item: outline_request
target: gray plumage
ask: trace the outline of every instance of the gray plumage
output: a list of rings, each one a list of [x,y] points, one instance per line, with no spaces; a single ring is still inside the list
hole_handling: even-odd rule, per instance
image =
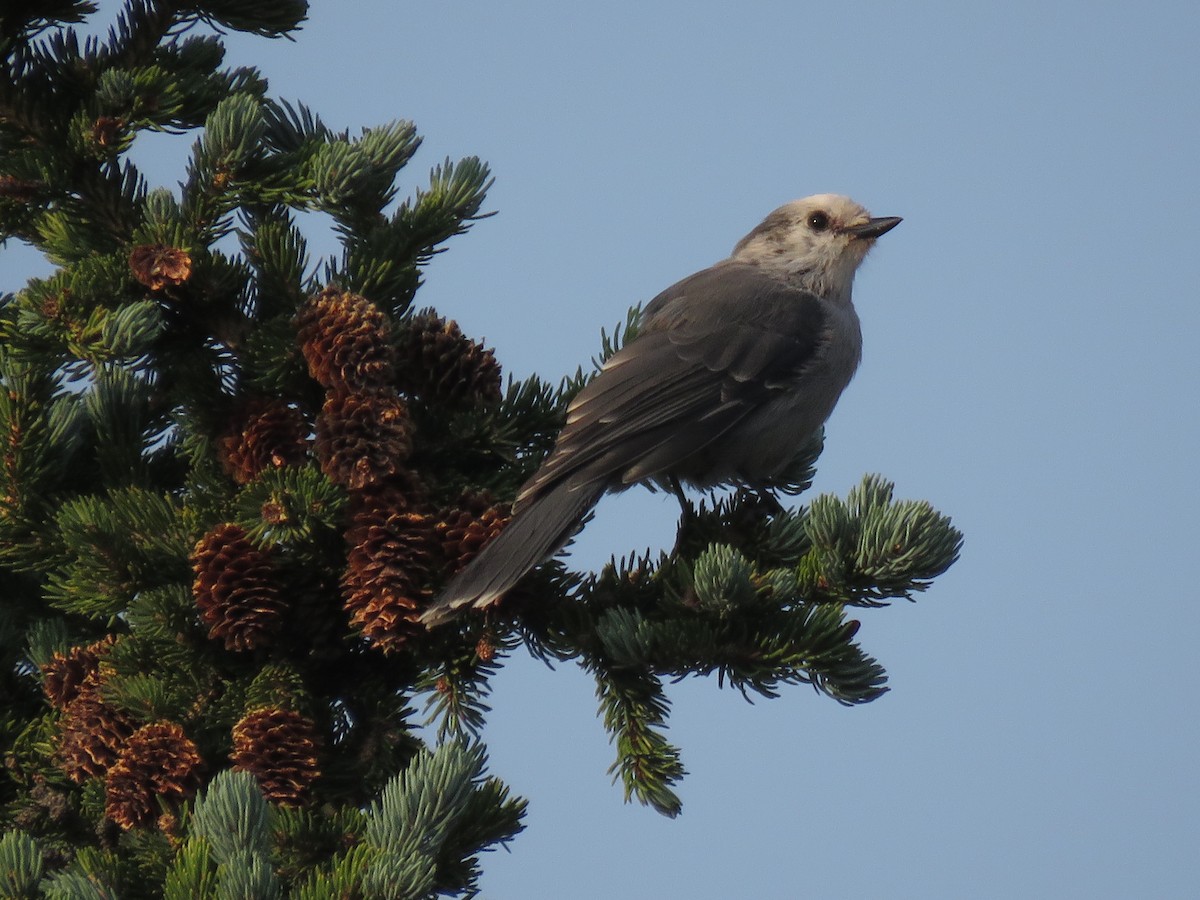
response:
[[[703,487],[732,482],[769,485],[828,416],[859,365],[862,333],[850,298],[853,275],[875,239],[899,223],[899,218],[872,218],[859,204],[838,195],[819,195],[790,203],[773,212],[738,244],[730,258],[686,278],[659,294],[644,309],[637,337],[612,356],[573,401],[553,452],[516,496],[511,524],[450,582],[422,620],[434,626],[462,606],[487,607],[565,543],[603,493],[646,481],[675,479]]]

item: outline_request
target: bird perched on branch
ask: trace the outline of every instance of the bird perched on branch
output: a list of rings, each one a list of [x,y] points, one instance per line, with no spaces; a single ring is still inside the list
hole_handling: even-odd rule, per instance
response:
[[[775,210],[736,245],[731,256],[668,287],[645,307],[636,336],[612,356],[570,404],[565,425],[551,454],[518,493],[509,526],[451,581],[421,619],[428,625],[437,625],[463,606],[487,607],[506,593],[522,576],[563,546],[605,491],[619,491],[644,480],[706,487],[733,482],[767,488],[826,420],[861,360],[861,331],[850,297],[854,275],[873,242],[901,222],[899,217],[872,218],[864,208],[847,197],[825,194],[794,201]]]

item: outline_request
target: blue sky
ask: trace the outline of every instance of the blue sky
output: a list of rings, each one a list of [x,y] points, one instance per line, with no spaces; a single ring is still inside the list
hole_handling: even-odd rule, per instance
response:
[[[1200,299],[1198,10],[1193,4],[902,3],[410,3],[318,3],[295,43],[231,38],[231,60],[261,66],[277,96],[303,100],[339,129],[412,118],[427,142],[410,168],[412,188],[445,156],[481,155],[496,171],[488,218],[431,264],[420,297],[493,345],[508,373],[558,378],[598,352],[600,330],[680,277],[715,261],[777,204],[811,193],[837,190],[905,223],[880,241],[855,285],[865,344],[863,365],[831,420],[815,491],[847,492],[867,471],[886,474],[901,496],[929,499],[967,533],[963,559],[915,604],[864,613],[860,641],[888,667],[893,691],[872,705],[848,710],[803,688],[753,706],[706,680],[675,686],[671,738],[685,750],[684,814],[673,822],[623,800],[605,773],[611,757],[588,678],[568,666],[553,672],[518,656],[498,679],[488,739],[493,771],[531,801],[527,832],[485,861],[485,897],[1117,898],[1194,896],[1198,831],[1196,541]],[[672,541],[674,501],[638,490],[604,501],[574,554],[579,566]],[[191,138],[157,137],[137,149],[155,181],[177,183]],[[10,247],[0,257],[0,289],[15,290],[38,265],[32,254]]]

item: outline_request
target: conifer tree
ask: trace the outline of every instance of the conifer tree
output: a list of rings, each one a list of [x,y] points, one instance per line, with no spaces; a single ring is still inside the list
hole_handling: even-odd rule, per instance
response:
[[[497,606],[428,631],[417,619],[441,585],[507,524],[508,500],[551,446],[569,400],[591,375],[503,382],[497,359],[446,315],[416,304],[423,264],[481,217],[491,173],[479,159],[447,160],[416,180],[408,167],[421,142],[410,122],[336,132],[305,106],[273,97],[256,69],[223,67],[222,29],[279,37],[297,30],[307,10],[303,0],[131,0],[105,38],[81,40],[71,29],[97,10],[81,0],[7,1],[0,22],[0,239],[32,244],[57,267],[0,301],[0,894],[17,897],[423,897],[474,893],[481,854],[519,833],[526,805],[489,773],[479,739],[490,679],[507,654],[518,651],[592,672],[626,795],[675,816],[683,763],[663,734],[669,709],[663,679],[703,674],[762,697],[801,682],[848,706],[872,701],[886,690],[884,669],[857,644],[850,612],[921,592],[956,559],[962,536],[925,502],[896,501],[888,481],[871,475],[844,500],[829,496],[781,513],[736,490],[686,510],[671,553],[630,555],[591,575],[556,559],[538,568]],[[194,135],[186,172],[176,188],[149,185],[129,155],[139,136],[152,131]],[[311,259],[298,218],[313,209],[332,216],[342,250],[330,259]],[[801,445],[782,490],[807,488],[821,445]],[[616,335],[601,338],[601,359],[636,332],[636,309]],[[437,743],[426,747],[418,726],[437,722]]]

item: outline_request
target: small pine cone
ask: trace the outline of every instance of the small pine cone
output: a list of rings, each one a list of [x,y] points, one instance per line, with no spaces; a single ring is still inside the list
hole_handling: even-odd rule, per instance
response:
[[[480,400],[493,403],[501,400],[501,370],[492,350],[466,337],[455,321],[448,321],[428,309],[412,317],[398,345],[397,379],[401,389],[426,401],[462,406]]]
[[[388,320],[378,308],[364,297],[330,287],[310,299],[301,309],[297,316],[298,341],[312,378],[326,388],[365,392],[381,392],[392,387],[394,368]]]
[[[125,120],[119,117],[101,116],[94,121],[92,129],[92,139],[99,146],[106,149],[115,148],[119,143],[126,124]]]
[[[131,252],[129,259],[129,266],[136,280],[151,290],[158,291],[167,286],[178,286],[188,280],[192,273],[192,260],[189,254],[183,249],[156,244],[136,246]]]
[[[94,690],[98,680],[100,660],[116,641],[112,635],[90,645],[74,647],[65,653],[56,653],[52,659],[42,667],[44,691],[54,707],[61,710],[83,693]]]
[[[319,736],[314,722],[295,711],[268,708],[256,710],[243,717],[233,728],[233,751],[231,755],[235,768],[249,772],[256,778],[266,798],[283,806],[302,806],[311,786],[321,774],[318,766]]]
[[[230,430],[220,440],[220,457],[227,471],[238,484],[245,484],[251,481],[264,469],[300,465],[306,461],[308,450],[308,426],[301,412],[281,401],[258,399],[249,402],[238,414]]]
[[[87,690],[65,705],[59,725],[57,752],[60,766],[71,780],[80,784],[89,778],[103,775],[116,761],[122,748],[135,729],[134,722],[126,715],[103,702],[94,690]]]
[[[397,397],[380,394],[362,394],[343,392],[330,392],[317,420],[315,450],[323,472],[336,482],[355,490],[379,484],[396,472],[412,452],[411,422],[406,404]]]
[[[496,504],[488,492],[475,493],[465,492],[453,508],[442,512],[435,528],[443,554],[448,564],[448,575],[460,570],[506,527],[511,518],[511,504]]]
[[[344,607],[351,615],[351,622],[376,646],[386,653],[398,649],[413,636],[425,630],[417,619],[432,593],[427,586],[436,560],[434,550],[436,543],[432,517],[408,509],[406,504],[398,510],[385,504],[365,502],[354,516],[346,535],[348,546],[347,567],[342,580]]]
[[[105,816],[125,830],[154,822],[160,815],[159,798],[170,802],[187,800],[194,795],[199,785],[202,761],[197,747],[185,734],[179,725],[168,721],[144,725],[130,736],[117,761],[107,773]]]
[[[478,639],[476,647],[476,655],[480,661],[486,664],[492,662],[495,657],[497,649],[493,635],[485,633]]]
[[[226,649],[236,651],[249,650],[266,645],[283,624],[283,613],[286,607],[269,555],[252,544],[241,527],[232,523],[221,525],[208,533],[197,543],[191,558],[194,574],[193,594],[203,621],[208,625],[210,638],[223,641]]]

